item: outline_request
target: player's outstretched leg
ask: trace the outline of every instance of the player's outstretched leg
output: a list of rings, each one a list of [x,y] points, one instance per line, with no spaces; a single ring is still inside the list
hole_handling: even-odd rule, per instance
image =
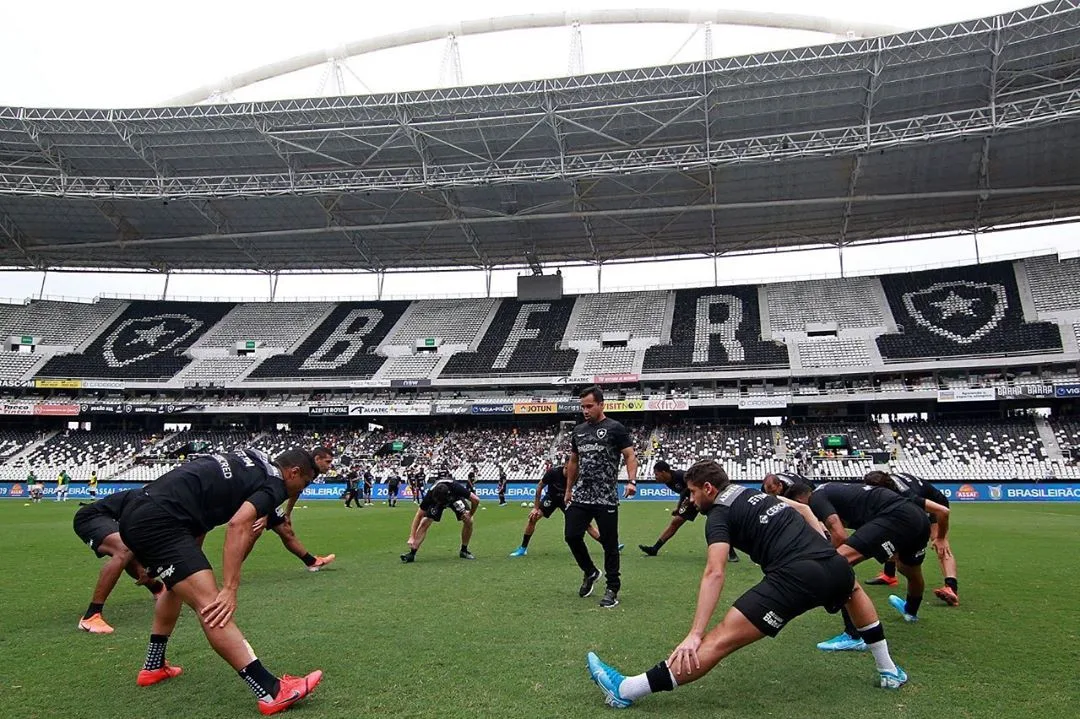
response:
[[[266,716],[286,710],[315,689],[323,677],[321,670],[314,671],[303,677],[283,676],[277,677],[265,669],[231,617],[227,616],[212,623],[203,616],[203,612],[218,596],[217,584],[212,571],[203,569],[178,582],[172,589],[200,618],[203,631],[214,650],[235,670],[257,697],[259,711]]]
[[[644,673],[633,676],[625,676],[616,669],[604,663],[591,651],[587,656],[587,665],[592,679],[601,689],[605,697],[605,703],[615,708],[627,708],[636,701],[655,692],[674,690],[678,686],[688,684],[704,676],[724,658],[739,649],[763,638],[764,634],[756,627],[737,609],[731,607],[721,623],[703,637],[697,651],[697,664],[692,663],[689,659],[677,658],[677,651]]]

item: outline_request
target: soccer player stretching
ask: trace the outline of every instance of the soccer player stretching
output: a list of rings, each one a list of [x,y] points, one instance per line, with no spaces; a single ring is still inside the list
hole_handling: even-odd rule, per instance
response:
[[[167,643],[184,604],[188,604],[200,618],[204,633],[214,650],[233,667],[257,696],[260,713],[268,715],[283,711],[311,692],[323,678],[319,669],[303,677],[276,676],[263,667],[234,621],[242,563],[256,538],[255,523],[286,500],[295,500],[319,471],[311,454],[298,448],[281,453],[272,463],[258,450],[248,449],[198,458],[176,468],[143,489],[125,509],[120,518],[120,536],[151,575],[163,581],[170,591],[157,602],[146,660],[136,682],[143,687],[181,675],[181,669],[165,661]],[[220,589],[201,545],[206,532],[223,524],[227,525],[223,553],[223,585]]]
[[[697,508],[706,514],[707,564],[701,581],[693,624],[686,638],[662,661],[641,675],[625,676],[590,652],[586,658],[590,674],[611,707],[624,708],[654,692],[669,691],[705,676],[726,656],[767,636],[774,637],[795,617],[820,606],[833,613],[845,605],[860,624],[878,670],[880,687],[894,689],[907,682],[907,674],[892,661],[883,632],[872,603],[856,582],[852,568],[825,539],[810,511],[782,497],[773,497],[747,487],[731,484],[723,468],[711,460],[694,464],[685,475]],[[736,599],[720,623],[707,632],[724,584],[728,549],[733,543],[764,571],[763,580]]]

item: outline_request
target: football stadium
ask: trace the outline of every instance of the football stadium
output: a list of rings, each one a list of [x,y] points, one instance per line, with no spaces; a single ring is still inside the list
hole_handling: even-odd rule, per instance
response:
[[[1080,510],[1080,0],[1061,0],[925,28],[753,11],[634,9],[504,15],[372,36],[323,52],[284,56],[150,105],[117,109],[0,105],[0,302],[0,527],[7,555],[0,567],[0,698],[9,717],[232,717],[293,711],[304,717],[597,717],[618,709],[650,716],[1069,717],[1079,702],[1074,589]],[[470,84],[460,55],[471,37],[523,38],[531,31],[558,32],[571,49],[564,75]],[[678,29],[704,50],[690,59],[593,72],[585,60],[591,31],[619,27]],[[350,60],[420,47],[441,51],[441,82],[392,92],[350,88]],[[723,28],[772,28],[816,40],[735,56],[712,47]],[[305,72],[321,76],[320,92],[251,100],[251,88]],[[92,274],[110,289],[87,296],[59,291]],[[791,268],[762,280],[736,269],[741,261]],[[905,261],[871,272],[854,259],[888,253]],[[806,253],[829,257],[829,272],[797,269]],[[611,279],[628,271],[648,279],[633,289]]]

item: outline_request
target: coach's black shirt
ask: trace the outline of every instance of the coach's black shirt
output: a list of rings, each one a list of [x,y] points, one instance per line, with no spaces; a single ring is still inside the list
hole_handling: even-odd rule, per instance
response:
[[[546,472],[541,479],[541,483],[547,490],[547,492],[558,496],[561,498],[565,496],[566,486],[567,482],[563,466],[559,466],[551,469]]]
[[[865,485],[838,483],[830,483],[818,487],[810,496],[809,506],[817,517],[823,521],[832,514],[837,514],[845,526],[852,529],[857,529],[878,516],[892,511],[907,504],[908,500],[894,492],[884,488]]]
[[[90,504],[84,509],[88,510],[94,514],[105,516],[115,520],[119,519],[125,507],[129,501],[137,492],[135,489],[131,489],[113,493]]]
[[[674,493],[681,495],[688,490],[685,480],[685,472],[682,470],[672,470],[670,473],[672,479],[663,483]]]
[[[571,436],[571,446],[578,459],[578,478],[573,493],[572,501],[579,504],[618,505],[617,477],[622,457],[622,450],[633,445],[629,432],[623,424],[606,416],[602,421],[595,424],[584,422],[576,426]]]
[[[949,500],[942,492],[929,482],[910,474],[898,473],[890,475],[901,495],[916,503],[921,508],[925,509],[925,504],[928,500],[949,507]]]
[[[251,502],[256,508],[258,517],[267,516],[288,497],[287,491],[279,469],[270,463],[266,455],[256,450],[247,449],[227,454],[217,454],[192,460],[172,470],[146,487],[144,491],[165,511],[188,527],[196,535],[204,533],[217,526],[227,523],[245,502]]]
[[[745,553],[767,573],[795,561],[811,559],[826,559],[837,554],[828,541],[811,527],[797,510],[774,497],[753,489],[732,484],[720,493],[712,506],[706,512],[705,536],[708,545],[724,542]]]

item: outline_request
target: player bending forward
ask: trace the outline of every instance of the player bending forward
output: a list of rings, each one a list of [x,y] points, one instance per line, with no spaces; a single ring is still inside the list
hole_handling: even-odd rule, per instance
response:
[[[479,505],[480,501],[477,495],[471,491],[465,483],[447,478],[438,480],[426,494],[417,511],[411,524],[409,537],[407,541],[410,551],[399,556],[403,563],[411,563],[415,561],[416,554],[424,541],[429,528],[433,522],[439,522],[445,509],[449,507],[462,524],[460,558],[474,561],[475,557],[469,550],[468,545],[472,535],[475,512]]]
[[[731,483],[722,467],[711,460],[695,464],[684,475],[697,508],[706,515],[707,564],[701,581],[693,624],[687,637],[662,661],[641,675],[625,676],[590,652],[586,659],[591,678],[603,691],[607,705],[621,709],[654,692],[669,691],[705,676],[726,656],[766,636],[773,637],[795,617],[819,606],[834,614],[844,605],[856,619],[875,661],[881,688],[897,689],[907,681],[907,674],[891,660],[883,631],[871,601],[856,582],[853,570],[820,533],[820,526],[809,510],[785,498],[772,496]],[[763,569],[764,579],[737,599],[718,625],[706,632],[724,585],[728,551],[733,544]]]
[[[214,650],[231,666],[256,695],[260,712],[266,716],[285,710],[315,689],[323,675],[318,669],[303,677],[275,676],[262,665],[234,621],[242,564],[257,536],[255,521],[272,513],[283,501],[294,501],[318,473],[315,457],[299,448],[283,452],[272,462],[258,450],[247,449],[201,457],[177,467],[136,494],[120,517],[120,536],[151,576],[163,581],[170,591],[157,602],[146,660],[136,682],[145,687],[181,675],[181,669],[165,661],[167,643],[185,603],[198,614],[204,633]],[[223,583],[220,590],[211,567],[202,550],[202,540],[209,529],[226,524],[223,553]]]

